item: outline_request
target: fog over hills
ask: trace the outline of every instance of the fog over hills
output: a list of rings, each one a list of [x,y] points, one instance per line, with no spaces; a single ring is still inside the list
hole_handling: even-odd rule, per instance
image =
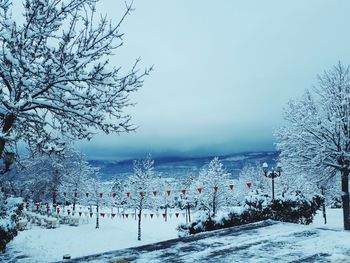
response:
[[[155,172],[163,177],[183,178],[184,177],[191,173],[195,176],[197,176],[201,168],[209,163],[209,161],[215,156],[208,156],[204,157],[169,157],[155,158]],[[219,157],[226,168],[232,175],[233,178],[237,178],[241,169],[246,165],[251,164],[267,162],[270,165],[274,166],[278,157],[278,152],[274,151],[268,151],[264,152],[250,152],[236,153]],[[115,177],[123,179],[132,174],[132,170],[133,160],[116,161],[108,160],[89,160],[90,164],[100,168],[101,177],[105,180],[109,180]]]

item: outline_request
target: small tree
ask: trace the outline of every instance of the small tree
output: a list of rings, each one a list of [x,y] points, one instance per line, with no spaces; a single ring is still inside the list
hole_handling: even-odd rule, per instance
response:
[[[202,193],[198,192],[198,189],[201,189],[202,186],[197,187],[196,180],[196,178],[190,173],[179,185],[180,188],[181,186],[181,192],[180,196],[179,203],[181,209],[185,209],[186,213],[186,222],[191,222],[191,209],[195,208],[196,207],[198,198],[197,195]],[[183,193],[182,190],[183,190],[187,191]],[[201,192],[203,190],[199,190]]]
[[[199,197],[199,206],[207,210],[211,216],[215,216],[218,210],[219,209],[227,204],[228,184],[231,173],[227,172],[223,165],[220,161],[218,157],[216,157],[210,161],[207,168],[203,168],[200,172],[198,179],[198,186],[202,187],[202,193]]]
[[[118,179],[120,178],[115,177],[113,182],[111,190],[113,199],[113,205],[117,207],[118,213],[121,206],[123,206],[126,204],[125,187],[126,187],[125,184],[124,180]]]
[[[88,195],[85,199],[85,203],[89,205],[90,207],[90,213],[93,213],[93,206],[95,206],[96,210],[96,223],[95,228],[99,228],[100,226],[99,218],[100,218],[101,207],[105,206],[106,205],[110,205],[110,199],[108,195],[110,194],[110,186],[105,184],[96,176],[94,177],[96,178],[90,178],[87,183],[86,192]]]
[[[251,164],[245,165],[241,171],[240,171],[238,180],[235,182],[234,187],[232,194],[233,198],[232,203],[236,205],[241,205],[244,201],[246,196],[250,190],[247,185],[249,183],[251,184],[251,188],[258,189],[263,192],[267,194],[271,192],[271,179],[265,177],[262,168],[261,164],[257,162],[253,165]]]
[[[138,240],[141,240],[141,225],[142,213],[143,209],[152,209],[154,200],[152,197],[151,193],[154,189],[155,180],[154,173],[154,161],[152,160],[150,154],[143,160],[135,160],[133,166],[134,174],[128,178],[126,190],[131,194],[127,201],[130,207],[136,208],[137,212],[138,220]]]
[[[63,179],[62,188],[67,192],[73,195],[72,201],[73,205],[73,214],[75,211],[76,204],[80,198],[82,199],[86,191],[87,187],[86,183],[88,182],[89,178],[93,177],[96,174],[98,174],[98,168],[92,166],[84,159],[84,155],[76,151],[71,150],[70,155],[65,158],[69,158],[69,162],[66,173]]]

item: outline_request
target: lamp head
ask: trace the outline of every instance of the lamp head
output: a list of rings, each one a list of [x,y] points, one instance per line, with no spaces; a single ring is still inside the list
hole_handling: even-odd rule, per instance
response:
[[[267,173],[268,171],[268,165],[265,161],[262,166],[264,173]]]

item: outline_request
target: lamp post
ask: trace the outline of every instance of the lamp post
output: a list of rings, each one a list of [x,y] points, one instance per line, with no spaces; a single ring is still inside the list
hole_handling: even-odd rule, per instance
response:
[[[272,168],[270,172],[268,169],[268,164],[265,162],[262,167],[265,176],[272,179],[272,200],[274,200],[274,179],[277,177],[281,176],[282,168],[280,163],[277,163],[276,169]]]

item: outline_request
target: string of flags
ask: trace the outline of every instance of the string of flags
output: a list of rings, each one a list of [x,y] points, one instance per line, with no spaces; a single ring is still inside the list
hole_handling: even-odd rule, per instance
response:
[[[36,208],[31,211],[40,212],[40,208],[42,205],[46,206],[46,212],[54,211],[58,215],[62,215],[66,214],[69,216],[76,214],[78,214],[80,218],[81,216],[90,217],[99,215],[101,218],[105,218],[105,217],[113,219],[117,217],[122,219],[135,218],[139,218],[142,216],[145,218],[149,217],[150,219],[163,217],[164,219],[168,218],[172,218],[174,215],[177,219],[181,214],[184,218],[186,214],[185,212],[172,212],[166,213],[152,212],[139,214],[139,213],[125,211],[116,213],[117,212],[99,212],[97,208],[95,213],[90,207],[87,211],[83,211],[81,205],[79,211],[74,211],[70,208],[67,209],[59,207],[50,207],[49,203],[42,204],[38,203],[35,203]],[[30,209],[28,201],[26,204],[26,208],[29,212]]]
[[[189,194],[189,193],[188,189],[182,189],[178,190],[165,190],[164,195],[169,196],[176,193],[184,195]],[[161,191],[155,191],[155,190],[150,192],[142,191],[138,192],[139,197],[144,197],[148,193],[155,197],[161,193],[163,192]],[[248,181],[245,185],[246,189],[251,189],[252,187],[252,183]],[[117,192],[112,192],[107,194],[107,196],[110,196],[114,198],[117,196]],[[125,195],[128,198],[132,198],[130,197],[136,193],[129,192],[126,192]],[[232,190],[235,188],[235,184],[229,184],[227,189]],[[201,195],[203,191],[202,187],[198,187],[196,192]],[[67,198],[70,194],[66,191],[62,193],[64,198]],[[217,192],[220,190],[218,186],[214,186],[213,188],[213,192]],[[52,196],[55,198],[59,195],[56,191],[52,192]],[[88,199],[91,194],[92,193],[86,192],[85,192],[84,196]],[[97,195],[101,198],[105,197],[105,193],[101,192]],[[72,193],[74,198],[78,198],[78,192],[74,192]],[[45,191],[40,191],[39,195],[45,195]],[[31,195],[32,193],[33,197],[36,192],[35,190],[31,190]],[[20,189],[20,195],[23,195],[24,189]],[[12,190],[14,193],[16,192],[13,188]]]

